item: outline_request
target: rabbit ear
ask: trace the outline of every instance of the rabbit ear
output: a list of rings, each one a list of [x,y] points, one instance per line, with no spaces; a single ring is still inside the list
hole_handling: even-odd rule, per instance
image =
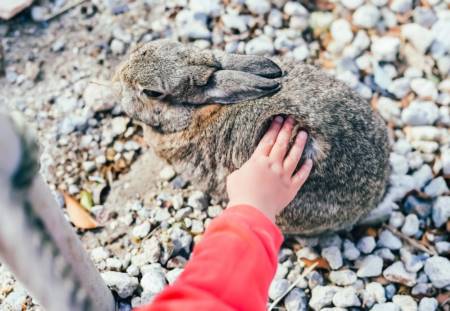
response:
[[[219,70],[213,74],[202,95],[203,99],[200,101],[207,102],[211,102],[227,104],[254,99],[269,95],[279,90],[281,86],[278,81],[261,77],[250,73],[231,70]]]
[[[282,71],[280,67],[276,63],[269,59],[265,57],[254,55],[229,54],[219,51],[215,51],[214,55],[216,59],[220,64],[222,69],[238,71],[250,73],[259,76],[269,78],[274,78],[281,77]]]

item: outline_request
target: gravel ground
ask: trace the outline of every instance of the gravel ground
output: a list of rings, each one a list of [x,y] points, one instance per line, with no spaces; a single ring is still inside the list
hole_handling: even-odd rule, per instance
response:
[[[37,129],[43,148],[42,171],[63,209],[65,203],[60,193],[65,192],[78,199],[86,195],[92,200],[88,207],[103,228],[85,232],[79,230],[79,235],[108,285],[116,294],[123,310],[146,303],[180,274],[195,244],[210,221],[222,212],[224,203],[211,201],[209,197],[176,175],[173,169],[156,158],[143,142],[141,127],[124,115],[108,82],[117,65],[136,44],[163,37],[170,37],[205,48],[218,48],[229,52],[290,57],[319,66],[341,79],[370,102],[380,113],[388,125],[392,144],[390,186],[385,199],[364,224],[349,232],[314,238],[291,237],[287,239],[279,255],[279,268],[269,291],[270,303],[278,298],[295,282],[295,287],[276,305],[279,310],[415,310],[449,310],[450,288],[449,234],[450,200],[450,0],[342,0],[338,1],[196,0],[151,1],[99,0],[87,1],[60,15],[55,14],[75,0],[41,0],[12,21],[0,22],[0,73],[0,107],[21,111]],[[0,263],[0,310],[41,310],[38,304]],[[315,261],[320,265],[304,279],[299,279],[300,273]]]

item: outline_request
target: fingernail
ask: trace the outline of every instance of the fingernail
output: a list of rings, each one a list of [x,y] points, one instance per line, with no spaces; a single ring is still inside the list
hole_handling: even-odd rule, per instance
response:
[[[307,133],[305,131],[301,131],[297,136],[297,142],[299,143],[306,139],[307,137]]]
[[[282,123],[283,121],[283,117],[279,116],[276,116],[274,120],[274,121],[278,123]]]
[[[307,159],[305,163],[307,166],[312,167],[313,163],[314,162],[310,159]]]
[[[290,116],[287,118],[287,122],[292,123],[294,123],[294,119]]]

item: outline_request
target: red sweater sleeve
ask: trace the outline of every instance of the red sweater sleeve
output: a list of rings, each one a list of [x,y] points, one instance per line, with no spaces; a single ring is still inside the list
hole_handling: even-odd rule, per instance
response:
[[[194,311],[211,310],[237,310],[254,311],[265,310],[268,299],[268,289],[276,271],[277,265],[277,255],[283,239],[282,235],[277,226],[258,210],[250,206],[241,205],[229,208],[220,216],[211,222],[202,239],[194,248],[192,258],[187,264],[183,272],[172,286],[167,287],[162,293],[157,296],[151,305],[143,307],[135,311],[178,310]]]

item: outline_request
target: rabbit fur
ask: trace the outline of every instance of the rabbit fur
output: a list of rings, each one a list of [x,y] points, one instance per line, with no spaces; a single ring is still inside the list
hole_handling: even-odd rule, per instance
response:
[[[389,174],[388,155],[389,155],[387,130],[383,121],[367,102],[341,82],[312,66],[292,61],[281,61],[279,66],[272,60],[259,56],[229,54],[219,51],[200,50],[195,47],[168,40],[157,40],[136,48],[117,71],[114,80],[121,86],[121,98],[124,109],[130,116],[144,123],[144,137],[159,156],[171,163],[180,174],[193,181],[195,185],[221,199],[226,199],[225,183],[227,175],[241,166],[250,156],[272,120],[277,115],[292,116],[296,121],[291,143],[300,129],[309,133],[301,163],[307,158],[313,159],[313,169],[310,176],[295,198],[277,218],[277,223],[285,234],[314,235],[343,229],[353,225],[379,203],[383,197]]]

